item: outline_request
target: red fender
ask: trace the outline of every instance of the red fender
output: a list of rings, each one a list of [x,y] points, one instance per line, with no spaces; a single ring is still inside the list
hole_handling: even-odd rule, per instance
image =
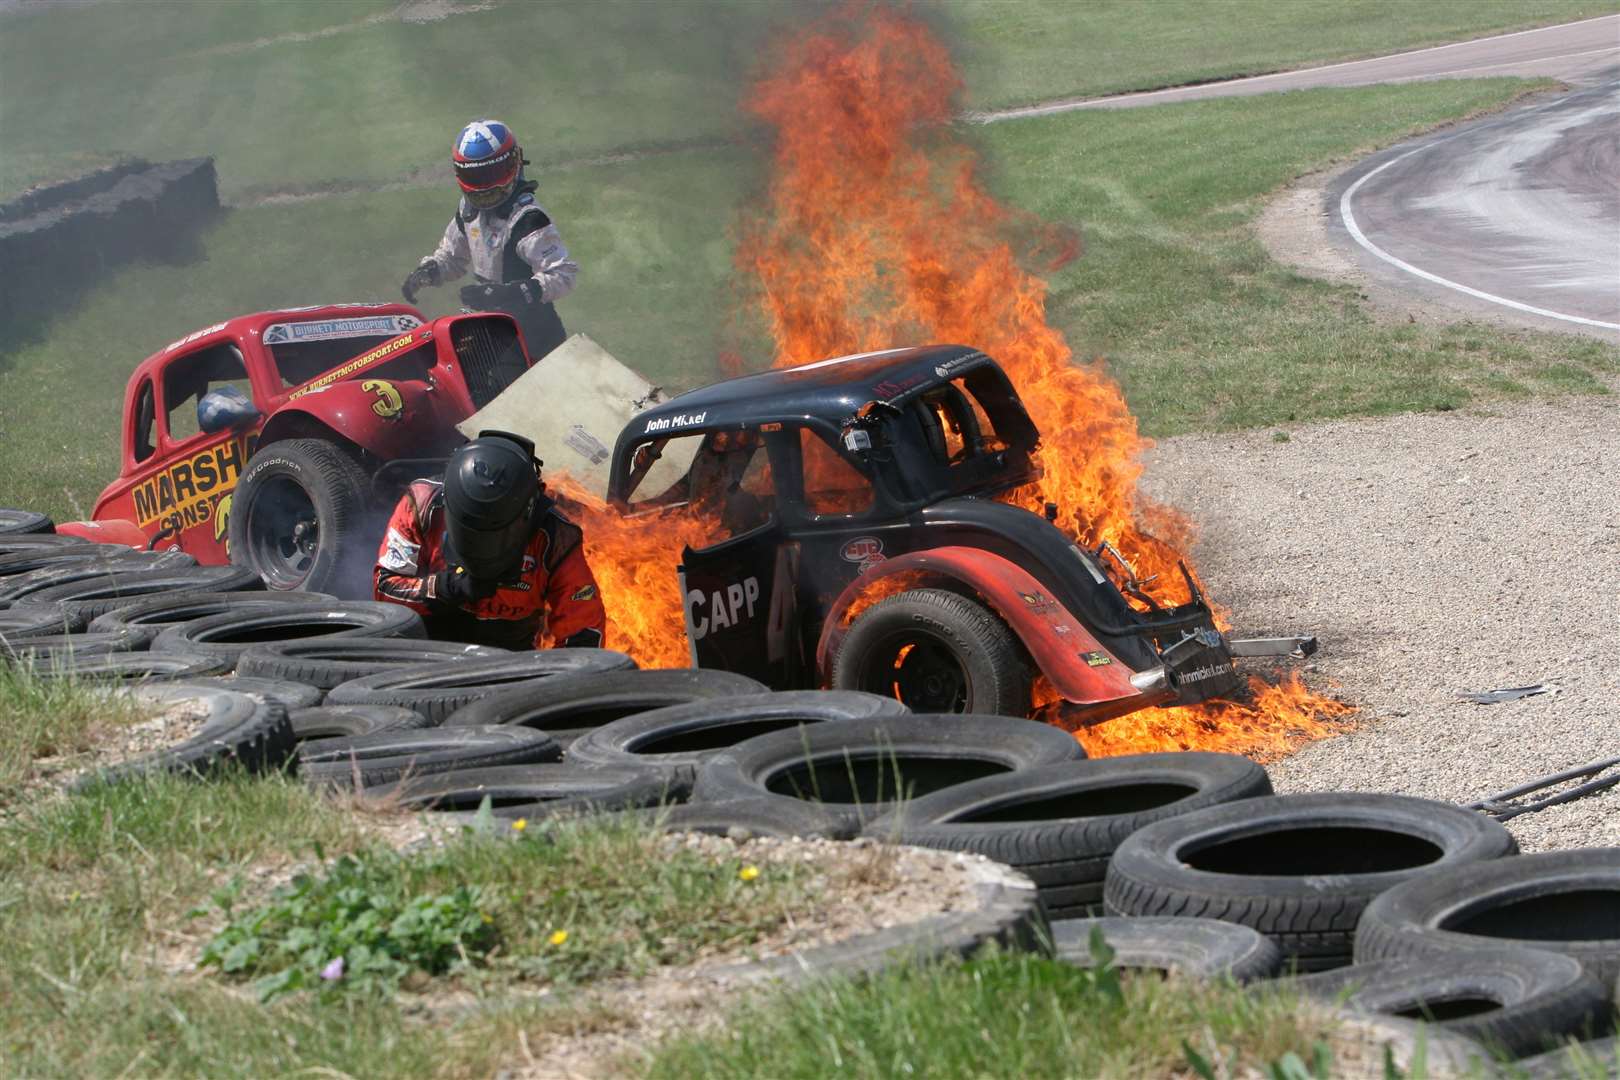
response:
[[[455,409],[423,381],[357,378],[336,382],[293,399],[270,415],[259,435],[260,446],[279,440],[289,430],[299,427],[298,420],[318,422],[381,460],[428,456],[439,450],[443,432],[465,417],[458,415],[441,415],[447,405],[453,413]]]
[[[875,582],[897,574],[920,573],[961,582],[980,594],[1012,628],[1039,668],[1066,702],[1086,706],[1085,719],[1093,721],[1135,710],[1165,695],[1144,693],[1129,682],[1134,671],[1102,645],[1073,614],[1021,567],[997,555],[971,547],[948,546],[896,556],[873,565],[844,589],[828,613],[817,648],[817,667],[824,683],[830,676],[832,652],[844,633],[844,615],[861,594]]]
[[[74,536],[93,542],[124,545],[144,551],[148,549],[150,537],[132,521],[125,519],[110,519],[98,521],[79,521],[56,524],[56,533]]]

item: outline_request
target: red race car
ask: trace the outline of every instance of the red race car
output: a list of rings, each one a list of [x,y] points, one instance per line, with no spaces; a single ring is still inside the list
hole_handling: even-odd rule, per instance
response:
[[[136,547],[184,550],[205,565],[234,561],[260,571],[270,588],[313,590],[351,596],[370,596],[370,570],[383,524],[414,458],[441,458],[463,439],[454,426],[493,399],[531,365],[513,319],[501,314],[467,314],[426,321],[416,309],[400,304],[352,304],[266,312],[239,317],[191,333],[142,361],[129,380],[124,404],[120,476],[99,495],[91,521],[62,524],[57,531]]]

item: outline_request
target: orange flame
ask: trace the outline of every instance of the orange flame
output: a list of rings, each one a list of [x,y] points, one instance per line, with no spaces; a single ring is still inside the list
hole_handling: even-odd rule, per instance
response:
[[[978,179],[976,154],[949,128],[961,82],[945,48],[924,24],[892,9],[854,1],[786,42],[749,98],[750,109],[774,129],[773,168],[765,206],[743,228],[736,261],[739,274],[755,279],[781,367],[908,342],[960,343],[980,348],[1003,364],[1042,434],[1043,479],[1007,498],[1037,512],[1049,501],[1058,505],[1057,524],[1088,547],[1111,542],[1159,604],[1181,603],[1191,595],[1178,568],[1194,532],[1184,514],[1137,491],[1147,446],[1118,386],[1098,364],[1077,364],[1063,336],[1045,318],[1046,283],[1021,268],[1009,237],[1027,225],[994,200]],[[1255,679],[1250,705],[1230,702],[1138,713],[1097,725],[1078,736],[1097,754],[1199,747],[1265,752],[1328,733],[1325,721],[1348,710],[1290,680],[1276,687]]]

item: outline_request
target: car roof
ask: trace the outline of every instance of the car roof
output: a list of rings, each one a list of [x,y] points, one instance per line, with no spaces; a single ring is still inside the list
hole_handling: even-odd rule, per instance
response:
[[[419,322],[425,322],[425,317],[414,307],[400,303],[351,303],[319,306],[279,309],[243,315],[204,327],[171,342],[156,351],[138,364],[130,379],[144,375],[176,353],[223,342],[259,338],[268,327],[280,323],[299,323],[340,319],[359,319],[399,315],[413,316]]]
[[[872,400],[891,402],[923,391],[995,362],[977,349],[959,345],[927,345],[856,354],[729,379],[681,395],[636,414],[625,433],[638,440],[641,436],[757,427],[764,423],[818,420],[837,427]]]

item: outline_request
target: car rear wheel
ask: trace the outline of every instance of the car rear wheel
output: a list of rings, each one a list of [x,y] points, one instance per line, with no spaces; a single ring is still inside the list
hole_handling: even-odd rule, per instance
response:
[[[260,573],[268,589],[319,591],[346,598],[369,598],[372,594],[370,573],[378,538],[371,535],[369,486],[366,472],[352,455],[339,446],[316,439],[289,439],[262,447],[253,455],[235,492],[229,525],[231,561]]]
[[[943,589],[914,589],[882,600],[854,619],[833,660],[831,682],[835,689],[863,691],[896,698],[916,712],[967,713],[1027,716],[1031,708],[1031,673],[1015,635],[998,617],[981,604]]]

